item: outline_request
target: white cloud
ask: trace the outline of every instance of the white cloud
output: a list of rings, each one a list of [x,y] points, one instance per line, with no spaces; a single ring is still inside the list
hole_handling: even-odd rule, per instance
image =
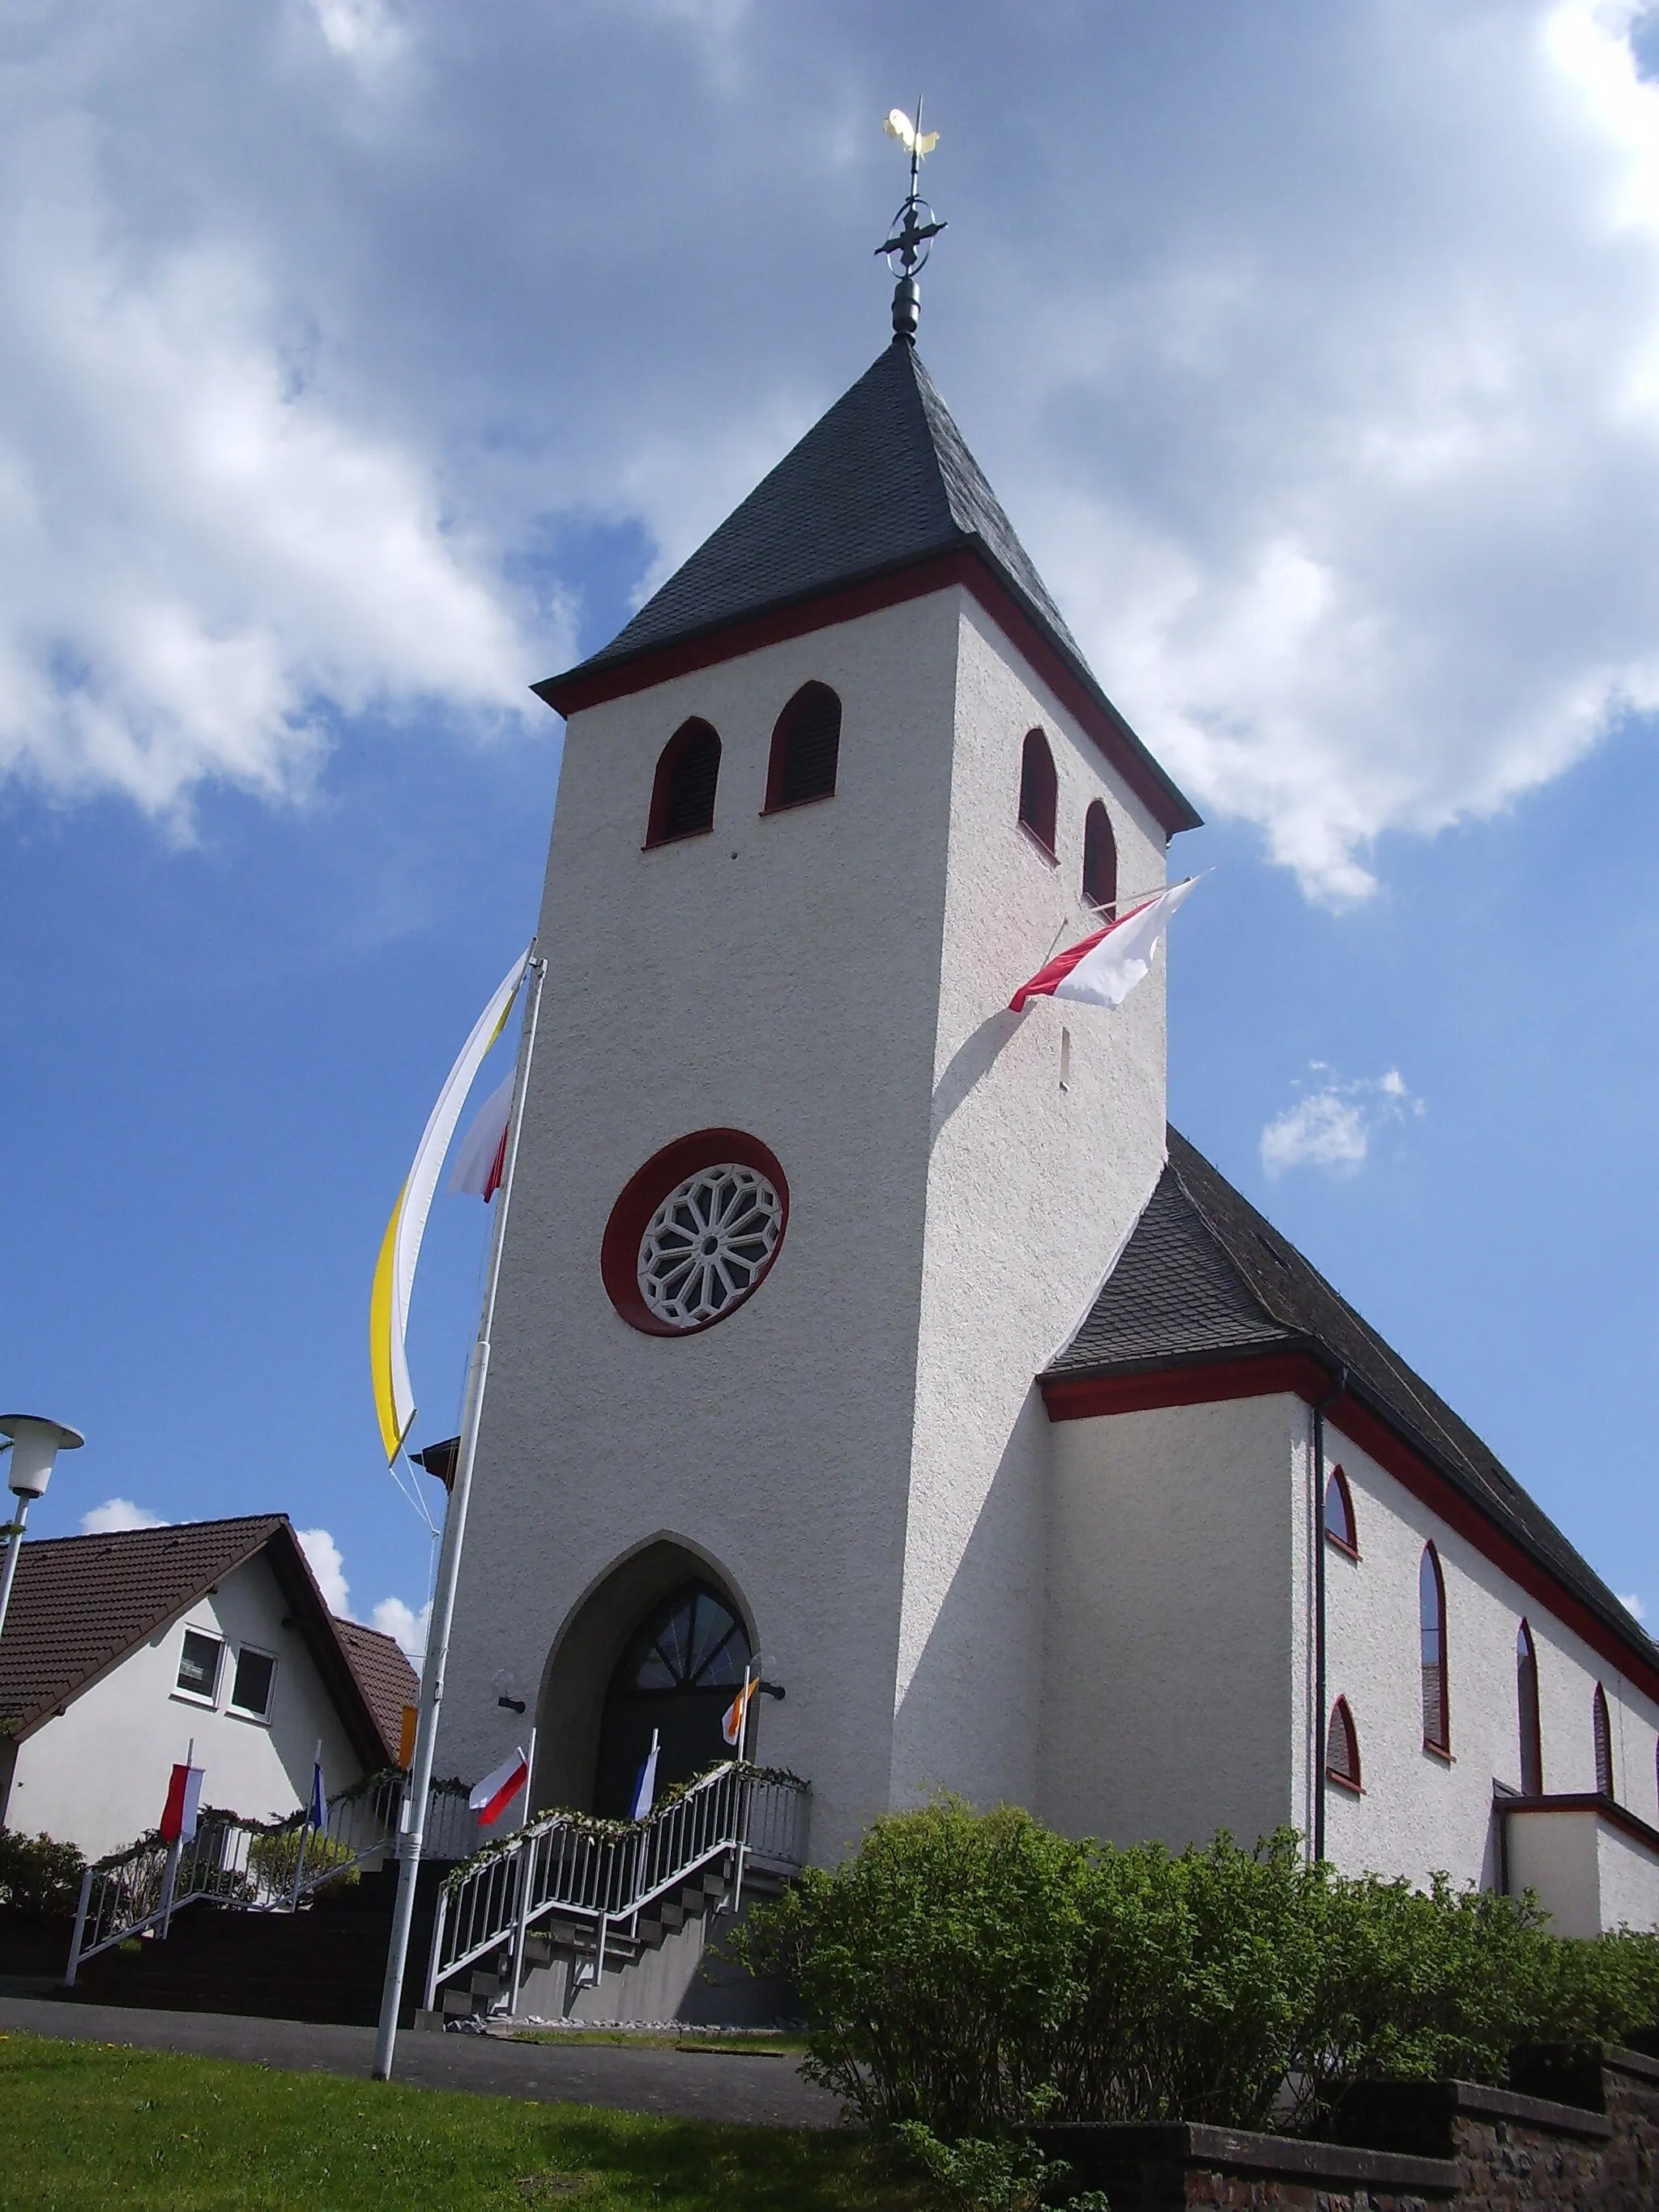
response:
[[[320,1527],[295,1531],[296,1539],[307,1559],[325,1601],[331,1613],[350,1619],[349,1590],[339,1548],[328,1529]]]
[[[152,1528],[168,1525],[164,1516],[159,1516],[122,1497],[113,1497],[83,1514],[80,1524],[81,1534],[89,1535]]]
[[[1638,1595],[1633,1594],[1620,1595],[1619,1602],[1639,1622],[1644,1621],[1647,1616],[1645,1606]]]
[[[1411,1094],[1397,1068],[1376,1078],[1346,1081],[1323,1062],[1310,1065],[1315,1086],[1263,1127],[1259,1146],[1263,1169],[1273,1177],[1295,1166],[1315,1166],[1348,1175],[1357,1171],[1367,1158],[1371,1138],[1383,1124],[1424,1114],[1424,1103]]]
[[[375,1604],[370,1624],[380,1632],[394,1638],[417,1668],[423,1661],[431,1613],[430,1600],[416,1613],[404,1601],[392,1596]]]

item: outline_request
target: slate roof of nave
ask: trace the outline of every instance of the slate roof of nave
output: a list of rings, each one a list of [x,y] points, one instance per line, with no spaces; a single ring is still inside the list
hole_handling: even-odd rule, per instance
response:
[[[1348,1376],[1348,1386],[1419,1449],[1481,1513],[1542,1565],[1650,1667],[1659,1648],[1483,1441],[1291,1244],[1189,1143],[1170,1127],[1167,1164],[1115,1267],[1072,1341],[1046,1371],[1052,1377],[1103,1375],[1273,1352],[1306,1350]]]

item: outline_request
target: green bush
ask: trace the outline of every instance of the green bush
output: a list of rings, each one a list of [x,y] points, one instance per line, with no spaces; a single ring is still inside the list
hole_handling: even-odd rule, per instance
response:
[[[1445,2075],[1500,2084],[1518,2045],[1616,2040],[1659,2014],[1659,1938],[1626,1933],[1583,1943],[1550,1936],[1536,1901],[1366,1877],[1350,1879],[1305,1861],[1298,1838],[1287,1829],[1245,1850],[1224,1834],[1185,1851],[1071,1842],[1010,1808],[983,1815],[951,1800],[877,1822],[857,1854],[832,1873],[811,1869],[732,1939],[750,1969],[792,1980],[812,2022],[806,2069],[869,2123],[919,2125],[948,2139],[982,2138],[1041,2119],[1204,2122],[1240,2127],[1312,2127],[1352,2081]]]
[[[319,1831],[296,1826],[259,1834],[248,1847],[248,1876],[265,1895],[280,1899],[291,1893],[298,1869],[313,1887],[313,1893],[322,1896],[356,1884],[360,1876],[350,1848]],[[331,1868],[338,1870],[320,1881],[315,1878]],[[302,1839],[304,1845],[303,1869],[298,1866]]]
[[[0,1903],[26,1912],[42,1915],[70,1912],[76,1908],[85,1861],[74,1844],[57,1842],[43,1832],[33,1838],[0,1826]]]

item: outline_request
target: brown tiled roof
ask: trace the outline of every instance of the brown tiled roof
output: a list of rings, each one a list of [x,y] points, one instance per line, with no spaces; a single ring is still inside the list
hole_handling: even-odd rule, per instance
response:
[[[384,1739],[387,1765],[395,1763],[400,1743],[404,1709],[418,1702],[419,1680],[415,1669],[394,1638],[378,1631],[337,1615],[332,1622]]]
[[[321,1597],[286,1515],[264,1515],[24,1543],[0,1647],[0,1729],[22,1735],[43,1723],[233,1571],[263,1552],[362,1760],[372,1769],[385,1763],[386,1749],[380,1717]]]

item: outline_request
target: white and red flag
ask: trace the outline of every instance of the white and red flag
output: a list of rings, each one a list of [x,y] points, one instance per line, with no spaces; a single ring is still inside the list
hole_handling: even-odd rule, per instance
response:
[[[736,1748],[741,1747],[748,1705],[759,1686],[758,1676],[746,1673],[744,1682],[722,1718],[722,1736],[727,1746]]]
[[[501,1182],[504,1171],[514,1078],[510,1073],[479,1109],[459,1146],[449,1181],[453,1191],[478,1194],[488,1203]]]
[[[191,1841],[196,1836],[204,1770],[187,1761],[173,1766],[159,1832],[163,1841],[169,1843]]]
[[[523,1748],[517,1748],[511,1758],[475,1785],[469,1796],[469,1804],[480,1826],[493,1826],[528,1780],[528,1764]]]
[[[1020,1012],[1030,998],[1043,995],[1112,1007],[1118,1006],[1150,970],[1158,941],[1172,916],[1196,885],[1196,877],[1177,884],[1139,902],[1097,932],[1054,956],[1012,995],[1009,1008]]]

